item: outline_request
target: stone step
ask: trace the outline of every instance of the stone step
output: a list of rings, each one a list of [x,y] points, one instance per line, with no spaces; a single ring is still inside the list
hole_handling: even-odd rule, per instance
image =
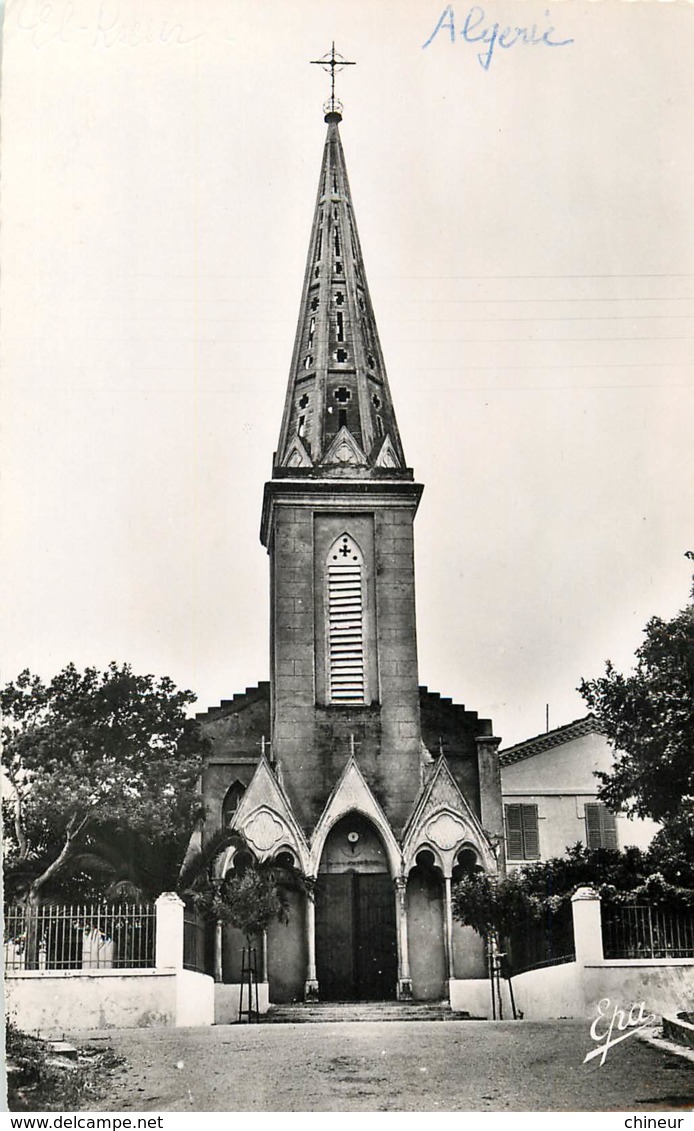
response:
[[[469,1013],[452,1011],[448,1002],[347,1002],[301,1003],[281,1005],[271,1005],[269,1010],[259,1018],[264,1023],[286,1024],[344,1022],[428,1021],[473,1020]]]

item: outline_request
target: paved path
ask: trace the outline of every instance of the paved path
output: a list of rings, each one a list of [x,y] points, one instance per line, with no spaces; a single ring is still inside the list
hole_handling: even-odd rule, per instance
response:
[[[584,1066],[583,1057],[592,1046],[586,1022],[383,1022],[352,1024],[344,1022],[314,1025],[235,1026],[177,1030],[128,1030],[71,1036],[82,1043],[109,1044],[129,1062],[127,1070],[115,1075],[99,1111],[542,1111],[549,1110],[612,1111],[691,1110],[694,1105],[694,1064],[631,1037],[610,1051],[602,1068],[595,1059]]]

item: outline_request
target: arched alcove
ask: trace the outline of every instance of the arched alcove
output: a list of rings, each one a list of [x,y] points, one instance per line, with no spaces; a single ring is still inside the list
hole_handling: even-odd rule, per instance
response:
[[[484,939],[471,927],[465,926],[454,920],[452,932],[453,967],[456,978],[476,978],[485,976],[486,966]],[[484,871],[481,855],[477,847],[466,842],[456,853],[452,874],[453,886],[468,877]]]
[[[286,915],[272,921],[267,930],[267,967],[270,1002],[283,1003],[298,1001],[303,997],[307,966],[306,913],[306,890],[298,865],[297,854],[287,846],[282,846],[275,854],[272,862],[278,884],[282,892]]]
[[[470,844],[465,843],[462,847],[456,854],[455,860],[452,871],[452,879],[453,883],[459,882],[466,877],[484,871],[478,851]]]
[[[417,854],[407,880],[408,938],[413,995],[416,1000],[441,1000],[445,995],[447,973],[444,931],[444,888],[443,873],[432,850],[423,847]]]
[[[242,960],[243,949],[249,944],[242,931],[226,922],[222,934],[222,980],[226,983],[237,983],[241,980]],[[233,856],[229,858],[224,871],[225,877],[240,877],[250,868],[254,866],[255,858],[253,854],[244,844],[235,844],[235,850]],[[257,955],[260,956],[261,941],[258,937],[250,941],[251,946],[255,947]]]
[[[386,849],[374,824],[361,814],[352,811],[334,824],[325,841],[316,883],[316,958],[319,993],[322,1000],[381,1000],[395,998],[397,977],[397,951],[395,917],[395,891],[388,865]]]

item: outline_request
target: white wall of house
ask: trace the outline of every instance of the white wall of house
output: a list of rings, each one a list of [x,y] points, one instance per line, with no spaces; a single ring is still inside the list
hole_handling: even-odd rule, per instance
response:
[[[556,737],[555,745],[533,753],[533,740],[501,753],[501,780],[504,805],[516,804],[537,805],[538,855],[530,858],[544,860],[565,854],[567,848],[579,842],[587,844],[585,805],[596,801],[599,783],[594,771],[610,771],[613,754],[604,735],[595,730],[571,736],[571,726],[539,737],[539,744]],[[616,815],[617,848],[635,846],[646,849],[659,828],[655,822],[644,819],[630,819],[623,815]],[[523,755],[516,761],[504,765],[504,756],[513,756],[514,751]],[[509,865],[520,864],[523,860],[509,858]]]

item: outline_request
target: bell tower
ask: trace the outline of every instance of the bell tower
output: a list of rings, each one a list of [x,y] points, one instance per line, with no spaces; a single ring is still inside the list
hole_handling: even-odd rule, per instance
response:
[[[403,827],[421,785],[421,736],[415,618],[413,522],[422,492],[405,460],[368,287],[339,129],[342,108],[333,95],[335,70],[348,63],[334,54],[321,61],[331,72],[332,96],[325,108],[326,134],[282,424],[270,482],[265,485],[261,537],[270,557],[271,599],[271,716],[273,760],[297,818],[306,831],[312,831],[351,753],[396,833]]]
[[[207,836],[222,826],[241,834],[252,858],[299,871],[311,882],[307,891],[292,889],[290,919],[268,928],[263,975],[271,1002],[411,999],[436,1002],[453,995],[467,1009],[470,979],[487,977],[483,942],[453,920],[452,889],[457,877],[480,868],[493,874],[504,867],[503,818],[497,747],[490,720],[418,684],[413,526],[422,492],[404,455],[373,310],[340,135],[342,113],[334,91],[335,72],[344,64],[333,48],[320,63],[331,72],[331,97],[325,108],[326,133],[285,403],[270,481],[265,484],[261,529],[270,564],[270,680],[235,695],[199,717],[211,744],[203,778]],[[231,927],[216,933],[219,1016],[229,984],[240,983],[240,937]],[[236,870],[237,845],[218,863],[220,875]]]

